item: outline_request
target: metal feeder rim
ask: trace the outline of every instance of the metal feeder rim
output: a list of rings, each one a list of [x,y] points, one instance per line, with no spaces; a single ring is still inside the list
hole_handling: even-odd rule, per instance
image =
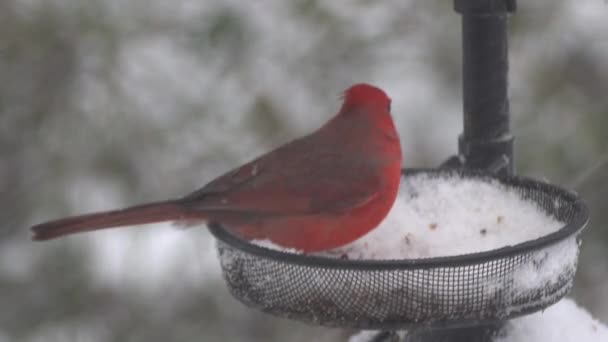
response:
[[[480,170],[450,169],[402,169],[402,175],[428,174],[433,175],[445,175],[456,174],[463,178],[493,179],[507,185],[515,185],[539,188],[548,193],[557,193],[571,201],[576,212],[573,219],[560,229],[550,234],[538,238],[513,245],[486,251],[458,255],[412,259],[363,260],[351,259],[353,260],[292,253],[275,250],[259,246],[237,237],[227,231],[219,222],[209,222],[209,230],[216,238],[234,248],[259,257],[292,264],[334,269],[381,270],[402,269],[426,269],[444,267],[454,267],[481,263],[496,259],[508,257],[544,248],[577,234],[585,227],[589,219],[589,211],[583,200],[574,193],[551,184],[530,178],[518,176],[499,176]]]

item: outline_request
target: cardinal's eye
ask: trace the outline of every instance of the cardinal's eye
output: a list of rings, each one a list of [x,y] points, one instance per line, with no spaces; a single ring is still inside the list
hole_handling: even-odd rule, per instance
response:
[[[391,112],[391,102],[389,101],[387,108],[388,112]]]

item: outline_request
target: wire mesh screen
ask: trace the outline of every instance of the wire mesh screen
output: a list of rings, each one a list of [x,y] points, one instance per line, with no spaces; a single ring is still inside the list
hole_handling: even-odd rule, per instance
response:
[[[587,209],[575,195],[548,184],[515,177],[498,179],[517,190],[522,196],[538,203],[546,212],[567,224],[557,232],[539,239],[492,251],[451,257],[405,260],[346,260],[298,255],[269,250],[243,242],[230,235],[218,225],[211,228],[218,241],[219,256],[227,285],[234,296],[246,304],[272,314],[316,324],[363,329],[378,329],[401,328],[416,324],[463,325],[512,317],[544,308],[559,300],[570,290],[575,272],[579,246],[577,236],[587,221]],[[439,176],[448,172],[461,177],[490,177],[479,173],[460,171],[420,170],[405,173],[424,172]]]

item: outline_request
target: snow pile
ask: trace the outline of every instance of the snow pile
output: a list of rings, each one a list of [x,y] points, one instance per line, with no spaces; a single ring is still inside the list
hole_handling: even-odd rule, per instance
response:
[[[388,259],[421,258],[456,255],[485,251],[519,243],[546,235],[559,229],[563,224],[548,216],[535,203],[523,199],[519,194],[498,182],[475,179],[463,179],[458,177],[444,178],[416,175],[403,178],[397,200],[385,220],[374,230],[362,238],[335,251],[336,253],[345,254],[354,259]]]
[[[608,327],[594,319],[588,312],[576,305],[574,301],[570,299],[564,299],[542,312],[538,312],[534,314],[511,320],[505,329],[499,337],[495,339],[495,342],[532,342],[541,341],[564,342],[603,342],[608,341]]]
[[[556,231],[564,225],[548,215],[534,203],[524,199],[514,190],[496,181],[455,177],[433,177],[423,174],[409,176],[402,178],[398,196],[393,207],[383,222],[375,229],[363,237],[347,245],[322,254],[332,256],[345,256],[351,259],[410,259],[457,255],[491,250],[535,239]],[[281,249],[268,241],[253,242],[268,248]]]
[[[574,301],[570,299],[564,299],[542,312],[539,312],[526,316],[511,320],[504,329],[494,340],[494,342],[535,342],[540,341],[563,342],[603,342],[608,341],[608,326],[594,319],[588,312],[576,305]],[[378,331],[362,331],[348,339],[351,342],[368,342],[378,335]],[[398,335],[403,336],[408,332],[402,331]]]

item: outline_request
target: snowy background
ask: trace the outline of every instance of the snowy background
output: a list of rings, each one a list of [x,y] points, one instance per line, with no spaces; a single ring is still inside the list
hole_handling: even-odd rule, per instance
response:
[[[0,191],[3,208],[0,219],[0,341],[311,341],[343,341],[351,332],[314,327],[267,316],[246,308],[230,297],[221,281],[212,239],[205,230],[176,231],[163,224],[140,229],[107,231],[40,244],[30,242],[27,227],[42,220],[185,194],[234,166],[293,137],[313,130],[338,109],[340,92],[352,83],[366,81],[382,87],[393,98],[393,113],[401,136],[405,166],[433,167],[455,152],[457,136],[461,131],[459,16],[452,11],[452,2],[400,0],[376,2],[349,0],[330,1],[112,0],[2,0],[0,6]],[[574,295],[576,302],[601,321],[608,322],[608,212],[605,198],[608,194],[608,63],[608,4],[603,0],[521,1],[511,26],[511,93],[518,173],[541,178],[578,191],[590,204],[593,218],[586,233]]]

